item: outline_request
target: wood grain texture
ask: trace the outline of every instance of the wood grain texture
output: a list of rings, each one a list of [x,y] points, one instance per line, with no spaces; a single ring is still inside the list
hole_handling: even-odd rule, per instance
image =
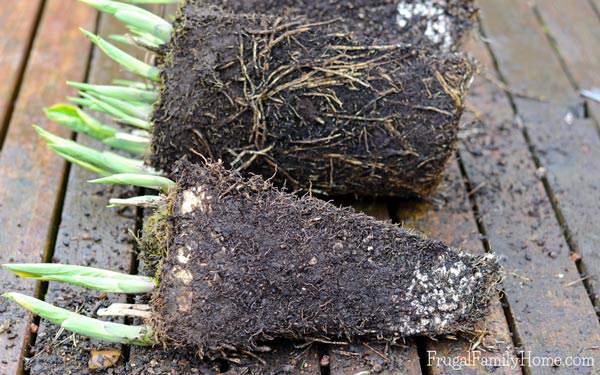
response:
[[[594,9],[588,0],[573,0],[565,1],[543,0],[535,0],[531,3],[539,13],[547,32],[555,43],[555,45],[569,72],[577,84],[583,88],[587,88],[600,85],[600,77],[598,73],[600,69],[600,19],[594,16]]]
[[[95,13],[81,3],[69,4],[69,17],[65,17],[64,1],[48,0],[33,47],[20,92],[0,157],[0,222],[2,226],[0,233],[0,262],[37,262],[42,260],[52,240],[53,227],[61,200],[61,189],[66,163],[46,149],[44,142],[38,138],[31,126],[32,123],[38,123],[64,136],[69,136],[69,132],[47,124],[41,109],[67,96],[67,90],[63,83],[66,79],[81,80],[84,75],[89,48],[89,44],[78,30],[79,26],[93,28],[95,21]],[[10,324],[10,329],[0,333],[0,361],[3,373],[14,375],[20,367],[19,358],[29,337],[29,316],[12,303],[2,300],[0,304],[1,323]],[[4,271],[0,271],[0,291],[11,290],[33,295],[35,282],[18,279]]]
[[[479,209],[481,223],[485,230],[490,247],[499,256],[506,273],[503,283],[503,289],[508,302],[521,351],[531,351],[532,355],[566,357],[570,355],[592,356],[597,360],[598,353],[590,348],[598,341],[598,325],[592,305],[581,283],[567,285],[580,277],[570,255],[569,250],[549,199],[546,194],[519,123],[515,123],[513,111],[507,96],[494,82],[498,81],[491,57],[482,41],[473,39],[466,47],[480,61],[482,72],[472,87],[467,106],[469,110],[465,120],[468,124],[460,151],[467,175],[473,187],[480,187],[473,195]],[[528,370],[531,374],[592,373],[589,367],[560,367],[554,368],[531,366]],[[493,17],[495,13],[484,13],[484,20]],[[518,60],[505,63],[522,64]]]
[[[538,100],[513,95],[518,114],[524,125],[535,154],[544,170],[552,196],[568,234],[569,242],[582,257],[581,264],[593,291],[592,299],[597,300],[598,286],[600,279],[600,254],[597,250],[600,245],[600,222],[596,219],[600,208],[600,202],[597,198],[600,187],[600,139],[594,124],[591,120],[577,117],[582,111],[582,102],[566,77],[558,59],[548,42],[530,7],[526,3],[516,0],[481,0],[483,27],[502,74],[511,90],[545,98]]]
[[[593,5],[587,0],[556,1],[552,0],[534,0],[535,7],[545,27],[564,63],[567,70],[577,89],[600,88],[600,18],[596,17]],[[589,109],[595,119],[597,125],[600,118],[600,103],[593,101],[588,101]]]
[[[536,9],[562,60],[568,73],[572,79],[576,90],[595,88],[600,88],[600,18],[596,17],[596,8],[587,0],[559,1],[536,0]],[[600,245],[600,235],[592,235],[598,232],[600,225],[588,222],[590,214],[579,215],[578,210],[587,211],[595,207],[588,207],[588,202],[573,202],[573,207],[565,210],[565,217],[569,226],[574,233],[573,239],[577,247],[584,255],[583,264],[586,271],[592,275],[591,283],[595,293],[594,298],[598,300],[600,291],[600,255],[597,250]],[[587,154],[588,147],[596,147],[598,143],[589,141],[584,138],[592,135],[585,128],[593,124],[588,118],[576,121],[574,125],[585,130],[576,129],[582,134],[583,140],[577,145]],[[588,99],[587,103],[589,114],[594,119],[593,123],[600,133],[600,103]],[[569,179],[574,177],[568,169],[561,174],[562,179]],[[598,184],[592,186],[598,189]]]
[[[41,9],[42,4],[42,0],[30,0],[26,1],[11,0],[3,2],[0,14],[0,55],[0,71],[3,75],[3,79],[0,83],[0,140],[2,140],[8,118],[7,118],[11,111],[12,102],[19,82],[21,73],[25,65],[33,35],[37,26],[38,15]]]

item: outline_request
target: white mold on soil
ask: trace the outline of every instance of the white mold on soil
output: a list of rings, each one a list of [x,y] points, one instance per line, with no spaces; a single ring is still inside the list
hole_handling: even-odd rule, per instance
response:
[[[447,4],[445,0],[403,0],[398,3],[396,20],[398,25],[401,29],[412,27],[425,27],[424,34],[432,43],[443,46],[442,48],[447,49],[451,47],[453,43],[453,38],[450,31],[452,21],[445,11]]]
[[[407,335],[419,334],[429,331],[440,331],[458,322],[467,315],[474,303],[466,298],[472,295],[475,288],[480,287],[484,276],[481,272],[474,272],[463,260],[451,261],[444,255],[440,255],[436,267],[422,269],[421,264],[416,265],[413,278],[403,299],[411,302],[411,311],[396,329]],[[461,252],[459,256],[466,261],[471,257]],[[486,256],[486,259],[493,259],[493,256]],[[416,321],[413,317],[419,317]]]

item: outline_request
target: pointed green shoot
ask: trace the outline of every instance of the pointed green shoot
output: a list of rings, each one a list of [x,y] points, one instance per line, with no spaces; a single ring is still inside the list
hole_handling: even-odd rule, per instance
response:
[[[5,268],[21,277],[37,279],[37,280],[62,282],[104,292],[113,293],[123,293],[128,294],[151,293],[156,287],[155,281],[151,278],[142,276],[126,274],[112,271],[89,267],[51,263],[36,263],[32,264],[3,264]]]
[[[100,151],[81,145],[74,141],[62,138],[44,130],[38,126],[34,125],[34,128],[38,134],[48,142],[49,147],[60,155],[71,157],[70,161],[74,159],[80,161],[82,167],[90,166],[93,168],[87,168],[98,174],[99,171],[117,173],[152,173],[152,171],[144,166],[143,161],[128,158],[106,151]],[[104,175],[107,173],[100,173]]]
[[[112,34],[108,36],[111,40],[127,45],[133,46],[137,46],[151,50],[157,50],[160,46],[160,45],[147,38],[135,35],[128,35]]]
[[[152,129],[151,123],[147,121],[128,114],[122,110],[110,104],[106,100],[101,100],[87,93],[81,92],[80,94],[84,98],[69,98],[69,100],[75,103],[89,108],[93,110],[106,113],[113,117],[117,121],[124,124],[136,127],[141,129],[148,130]]]
[[[125,199],[111,198],[109,202],[108,208],[132,206],[148,208],[154,208],[158,207],[164,203],[166,199],[162,196],[152,195],[147,195],[143,196],[139,196]]]
[[[137,4],[176,4],[180,2],[182,0],[120,0],[126,3]]]
[[[109,97],[126,101],[136,101],[152,105],[158,101],[158,93],[154,90],[140,89],[140,88],[117,85],[97,85],[67,81],[67,84],[73,87],[83,91],[96,94],[105,97]]]
[[[84,29],[80,28],[81,32],[85,35],[97,46],[111,58],[121,65],[126,69],[135,74],[155,82],[160,82],[160,73],[159,69],[144,62],[132,56],[111,44],[102,38]]]
[[[155,342],[152,337],[152,329],[148,326],[131,326],[117,323],[107,322],[96,319],[90,318],[50,304],[35,298],[18,293],[11,292],[3,294],[3,297],[16,302],[24,308],[41,317],[46,319],[55,324],[60,326],[69,331],[85,336],[110,342],[144,346],[151,345]]]
[[[120,10],[115,13],[114,16],[125,25],[133,27],[139,30],[145,34],[148,34],[158,39],[163,44],[169,41],[173,32],[173,29],[170,23],[159,17],[155,16],[151,18],[147,16],[147,14],[137,11],[127,10]]]
[[[110,171],[114,173],[150,173],[144,166],[143,161],[127,158],[108,151],[99,151],[79,145],[79,147],[73,147],[73,144],[59,145],[53,144],[48,147],[60,154],[65,154],[73,158],[95,166],[104,170]]]
[[[131,185],[159,190],[167,194],[175,185],[175,182],[167,178],[160,176],[144,174],[122,173],[89,181],[90,183],[103,184]]]
[[[147,104],[138,102],[130,101],[126,101],[119,99],[94,93],[79,92],[84,98],[88,98],[92,97],[104,103],[109,105],[118,110],[136,118],[146,121],[150,119],[153,111],[152,105]]]
[[[58,104],[45,109],[46,116],[51,120],[69,128],[77,132],[83,133],[91,137],[100,141],[108,137],[112,137],[117,133],[117,129],[111,127],[103,124],[75,106],[64,104]]]
[[[147,45],[151,50],[156,50],[160,48],[160,46],[164,44],[162,40],[153,35],[148,33],[143,30],[131,25],[126,25],[127,29],[131,31],[134,34],[133,38],[136,43],[143,46]]]
[[[118,43],[121,43],[125,45],[134,46],[136,45],[136,43],[131,37],[127,35],[115,34],[111,34],[108,38]]]
[[[67,99],[71,102],[80,106],[85,107],[91,110],[106,113],[104,109],[100,107],[96,104],[92,100],[79,97],[67,97]]]
[[[118,132],[117,129],[104,125],[83,111],[76,107],[64,104],[58,104],[45,110],[48,118],[77,132],[81,132],[114,148],[133,153],[137,155],[144,155],[149,147],[150,139],[146,137],[139,136]],[[62,153],[61,156],[66,156]]]
[[[75,158],[69,155],[60,152],[55,150],[53,150],[55,153],[71,163],[79,166],[95,174],[102,176],[107,176],[112,175],[112,172]]]
[[[123,79],[114,79],[112,82],[113,84],[123,86],[135,88],[145,90],[156,90],[155,85],[147,82],[142,82]]]
[[[108,0],[79,0],[99,10],[113,15],[126,25],[130,25],[139,28],[152,35],[158,38],[164,43],[169,41],[173,30],[171,24],[165,20],[151,12],[134,5]]]
[[[119,132],[120,133],[116,133],[114,137],[107,138],[103,140],[103,143],[111,147],[122,150],[127,151],[136,155],[142,156],[146,154],[150,146],[150,139],[147,137],[140,136],[132,134]]]

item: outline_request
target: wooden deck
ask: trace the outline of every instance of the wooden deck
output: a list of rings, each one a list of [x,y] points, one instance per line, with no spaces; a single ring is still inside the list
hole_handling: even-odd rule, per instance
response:
[[[466,48],[480,62],[481,72],[471,90],[457,154],[447,169],[446,180],[435,197],[425,202],[395,200],[344,202],[382,219],[389,219],[473,252],[496,252],[506,270],[502,292],[483,325],[481,336],[470,340],[460,337],[408,340],[403,347],[312,345],[306,348],[283,347],[267,355],[255,366],[243,363],[203,364],[184,354],[121,347],[122,358],[111,373],[144,374],[212,374],[229,369],[230,373],[268,373],[289,365],[295,368],[291,373],[344,375],[372,373],[391,374],[600,374],[600,366],[600,160],[600,104],[585,101],[577,94],[580,89],[600,87],[600,0],[480,0],[481,24]],[[63,84],[67,79],[102,83],[127,76],[87,42],[77,29],[81,26],[107,36],[120,29],[113,19],[100,15],[76,1],[50,0],[3,0],[0,15],[0,161],[0,263],[50,261],[96,266],[137,273],[138,265],[128,231],[141,229],[142,210],[113,211],[106,209],[107,189],[84,183],[91,175],[53,155],[35,134],[30,124],[37,123],[65,137],[69,132],[45,120],[42,109],[73,93]],[[88,351],[103,344],[74,338],[2,300],[0,304],[0,375],[31,374],[89,374]],[[27,282],[0,270],[0,292],[12,290],[36,295],[60,306],[91,311],[99,299],[99,294],[61,284]],[[467,358],[469,349],[480,351],[480,358],[457,370],[444,359]],[[115,190],[109,195],[126,194],[126,190]],[[555,358],[542,366],[539,360]],[[29,369],[24,365],[35,356]],[[520,366],[509,366],[514,359]]]

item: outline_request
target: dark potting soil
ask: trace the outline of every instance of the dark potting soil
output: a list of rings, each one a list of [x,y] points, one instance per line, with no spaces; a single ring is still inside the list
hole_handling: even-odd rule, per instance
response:
[[[177,190],[172,197],[172,214],[167,217],[170,227],[167,250],[159,276],[160,286],[153,299],[155,328],[160,340],[175,345],[195,346],[203,353],[215,353],[229,349],[253,350],[257,344],[276,338],[337,340],[360,338],[394,341],[408,335],[436,335],[470,329],[484,316],[489,299],[496,294],[495,285],[498,279],[498,266],[490,258],[469,255],[386,222],[382,222],[348,208],[338,208],[326,202],[307,196],[301,198],[277,190],[258,175],[246,180],[216,164],[200,166],[183,161],[177,164],[172,177],[178,181]]]
[[[227,167],[272,178],[277,185],[337,195],[350,194],[376,196],[426,196],[436,187],[448,158],[452,154],[463,105],[462,100],[473,72],[471,61],[457,54],[433,55],[426,50],[381,44],[364,36],[351,36],[345,33],[342,21],[324,21],[320,23],[304,19],[292,20],[261,15],[236,15],[190,0],[183,7],[175,26],[175,33],[162,59],[163,83],[160,101],[153,116],[154,130],[151,164],[168,172],[184,154],[193,162],[201,162],[206,158],[223,161]]]
[[[371,38],[383,44],[407,44],[421,48],[429,48],[446,51],[459,48],[464,35],[470,30],[475,21],[476,9],[473,0],[359,0],[355,1],[331,0],[314,1],[309,0],[204,0],[204,4],[220,5],[234,13],[250,13],[292,17],[304,16],[312,20],[322,21],[340,17],[342,21],[341,26],[346,33],[351,33],[355,36],[363,36]]]

